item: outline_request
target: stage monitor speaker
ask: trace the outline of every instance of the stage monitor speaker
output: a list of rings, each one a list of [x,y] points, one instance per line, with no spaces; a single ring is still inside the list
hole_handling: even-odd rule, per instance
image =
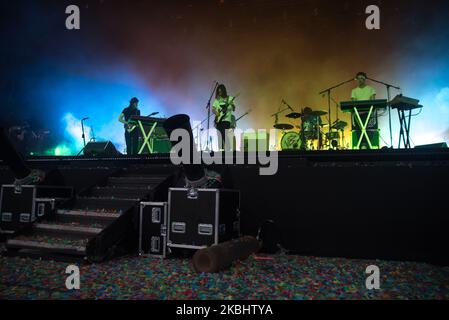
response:
[[[85,156],[96,157],[100,157],[115,156],[119,155],[119,153],[116,149],[113,143],[109,141],[104,141],[106,142],[89,142],[86,146],[84,150],[84,154]]]
[[[446,142],[442,142],[440,143],[425,145],[416,146],[415,148],[418,149],[443,149],[448,148],[448,146]]]

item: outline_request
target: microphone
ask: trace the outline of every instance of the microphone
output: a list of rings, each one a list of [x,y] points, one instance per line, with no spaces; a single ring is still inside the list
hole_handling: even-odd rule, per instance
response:
[[[90,119],[88,118],[90,117],[86,117],[81,120],[83,121]]]
[[[160,113],[158,112],[154,112],[149,115],[150,117],[156,115]]]

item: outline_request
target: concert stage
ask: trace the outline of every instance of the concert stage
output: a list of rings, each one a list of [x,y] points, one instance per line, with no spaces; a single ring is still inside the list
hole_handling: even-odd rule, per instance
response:
[[[266,251],[273,251],[268,244],[277,243],[288,253],[304,256],[337,257],[356,259],[373,259],[426,262],[445,265],[449,265],[447,250],[449,246],[449,223],[447,194],[449,177],[449,149],[415,149],[405,150],[294,152],[279,152],[279,166],[277,174],[270,176],[259,176],[259,165],[213,165],[208,168],[222,174],[224,188],[240,189],[241,234],[256,236],[261,225],[266,228]],[[68,201],[73,206],[78,205],[77,209],[113,210],[108,201],[112,200],[124,206],[129,204],[113,193],[119,191],[113,184],[153,175],[168,177],[155,191],[142,197],[148,200],[166,201],[168,187],[184,186],[180,167],[172,165],[168,155],[153,155],[142,157],[121,156],[114,158],[58,157],[29,158],[26,163],[31,167],[44,170],[48,173],[47,184],[73,187],[74,197]],[[138,232],[134,215],[120,228],[133,239]],[[0,167],[0,184],[11,184],[13,178],[7,167]],[[123,254],[137,254],[137,244],[132,241]]]

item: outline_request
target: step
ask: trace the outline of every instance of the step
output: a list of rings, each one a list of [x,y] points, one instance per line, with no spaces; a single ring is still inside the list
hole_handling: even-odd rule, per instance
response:
[[[162,176],[164,175],[169,176],[173,174],[179,170],[178,166],[171,164],[152,164],[150,165],[136,165],[132,167],[128,168],[123,171],[123,176],[131,176],[142,175],[149,176],[147,175]]]
[[[127,211],[132,207],[137,205],[137,199],[126,199],[114,198],[92,197],[78,197],[70,208],[64,208],[67,209],[77,210],[94,211],[114,211],[118,213],[122,213]]]
[[[87,241],[83,241],[74,242],[70,244],[66,243],[67,241],[54,238],[47,238],[35,236],[36,237],[22,238],[19,237],[15,239],[11,239],[7,241],[6,246],[9,249],[14,249],[18,250],[22,249],[33,250],[37,250],[45,252],[54,253],[68,254],[73,255],[82,256],[86,255],[86,249]]]
[[[38,223],[33,225],[33,231],[37,234],[51,235],[55,235],[66,238],[77,238],[81,239],[86,238],[91,238],[99,234],[104,229],[102,228],[91,227],[85,226],[76,226],[71,224],[51,223]]]
[[[108,185],[111,186],[115,185],[116,186],[124,186],[122,185],[133,186],[135,185],[140,186],[153,186],[157,185],[161,183],[167,179],[167,176],[123,176],[121,177],[109,177],[108,180]]]
[[[83,211],[77,210],[65,210],[59,209],[56,213],[56,221],[61,222],[77,222],[85,224],[90,224],[97,223],[102,225],[105,227],[120,217],[121,215],[120,213],[112,212]]]
[[[147,188],[127,187],[94,187],[89,194],[93,197],[109,197],[113,198],[132,199],[142,199],[150,193],[152,188],[146,187]]]

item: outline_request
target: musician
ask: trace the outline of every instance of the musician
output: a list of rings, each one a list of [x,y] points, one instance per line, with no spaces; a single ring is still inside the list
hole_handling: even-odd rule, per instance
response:
[[[358,87],[352,90],[351,99],[353,101],[359,101],[376,100],[376,90],[372,87],[366,84],[367,76],[366,72],[360,72],[356,74],[356,79],[358,83]],[[377,129],[377,120],[378,118],[377,113],[375,109],[368,125],[368,129]],[[355,118],[355,114],[353,112],[352,116],[353,130],[357,131],[361,130],[359,125]],[[368,115],[368,111],[359,110],[359,114],[362,122],[365,122]],[[361,144],[360,149],[368,149],[369,147],[365,137],[364,137]]]
[[[140,111],[138,107],[139,100],[134,96],[130,101],[129,106],[123,109],[123,110],[119,117],[118,121],[124,124],[125,132],[126,150],[128,155],[134,155],[138,154],[138,145],[139,139],[138,132],[137,128],[129,123],[131,116],[140,116]],[[135,128],[132,130],[133,126]]]
[[[322,125],[321,117],[315,114],[311,108],[307,107],[303,109],[302,124],[302,139],[303,143],[301,147],[304,151],[308,148],[307,143],[309,141],[318,140],[318,148],[321,148],[322,139],[320,130],[320,126]]]
[[[225,146],[226,140],[226,136],[228,136],[228,142],[233,141],[231,128],[232,130],[235,126],[235,118],[233,113],[236,108],[234,104],[235,97],[229,96],[226,89],[225,85],[221,84],[216,88],[216,96],[215,100],[213,104],[212,110],[215,116],[215,125],[216,129],[220,132],[221,136],[221,141],[219,141],[219,146],[220,150],[224,150],[228,151],[232,150],[232,146],[229,143]]]
[[[376,90],[372,87],[367,85],[366,82],[367,78],[367,74],[364,72],[360,72],[356,75],[356,79],[358,82],[358,87],[352,90],[351,99],[351,100],[356,101],[376,100]]]

